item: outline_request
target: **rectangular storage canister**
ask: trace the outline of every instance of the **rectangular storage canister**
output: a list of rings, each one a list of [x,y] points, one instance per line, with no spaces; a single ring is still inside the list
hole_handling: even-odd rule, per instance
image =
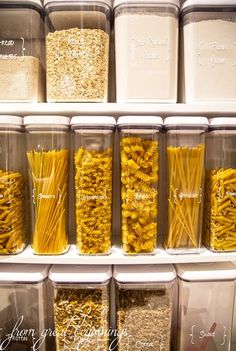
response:
[[[116,69],[116,94],[118,102],[158,102],[175,103],[177,99],[177,76],[178,54],[178,30],[179,0],[156,0],[152,1],[142,0],[114,0],[115,16],[115,47]]]
[[[80,350],[87,351],[96,350],[109,351],[109,299],[110,281],[112,274],[111,266],[80,266],[56,265],[51,268],[49,275],[53,288],[54,294],[53,301],[54,319],[56,335],[56,351],[61,351],[68,350],[73,351]]]
[[[101,116],[84,116],[79,117],[73,117],[71,121],[71,126],[74,133],[74,175],[75,197],[76,229],[76,242],[77,248],[80,254],[96,255],[99,254],[109,254],[111,249],[112,229],[112,197],[113,153],[113,145],[114,133],[116,126],[116,122],[113,117]]]
[[[46,53],[47,75],[47,102],[107,102],[108,98],[108,80],[109,58],[110,25],[112,0],[90,0],[86,1],[80,0],[75,1],[71,0],[45,0],[46,24]]]
[[[45,62],[44,53],[44,18],[42,5],[40,0],[2,0],[0,3],[0,101],[7,102],[40,102],[45,100],[45,71],[44,66]]]
[[[236,251],[236,226],[235,222],[236,210],[236,161],[235,157],[236,153],[236,118],[215,118],[210,121],[206,147],[206,170],[205,193],[204,220],[203,236],[205,245],[214,251]]]
[[[182,34],[181,39],[181,68],[180,72],[181,86],[181,98],[183,102],[228,102],[236,100],[236,44],[235,40],[236,34],[236,0],[187,0],[183,5],[181,11],[181,30]]]
[[[55,255],[65,253],[68,248],[68,189],[69,167],[69,118],[60,116],[28,116],[24,118],[24,123],[26,131],[26,147],[27,151],[29,183],[31,206],[31,223],[32,249],[35,254],[53,254]]]
[[[166,132],[167,144],[167,188],[168,210],[168,219],[165,246],[169,253],[195,253],[199,252],[201,243],[202,222],[205,161],[205,133],[208,127],[208,120],[204,117],[185,117],[170,117],[166,118],[164,123]]]
[[[163,122],[160,117],[137,116],[124,116],[119,118],[117,123],[120,136],[120,153],[121,199],[122,246],[123,250],[125,254],[153,254],[156,248],[157,240],[158,197],[159,179],[159,135]]]
[[[25,143],[23,129],[23,121],[22,117],[2,115],[0,118],[0,255],[5,255],[16,254],[23,250],[25,246],[26,223],[25,212],[26,180],[26,170]]]
[[[145,265],[141,266],[125,265],[115,266],[113,274],[116,282],[116,306],[117,334],[118,334],[117,347],[117,351],[145,351],[143,350],[155,351],[159,350],[164,351],[170,351],[172,322],[172,318],[175,280],[176,276],[175,270],[172,265]]]
[[[48,272],[48,266],[42,265],[10,264],[5,264],[1,263],[0,268],[0,294],[1,298],[0,313],[0,349],[10,351],[28,351],[40,349],[40,351],[46,351],[48,340],[43,337],[47,328],[47,301],[46,280]]]
[[[176,351],[224,351],[235,350],[230,347],[234,300],[236,272],[235,266],[231,263],[220,263],[214,262],[214,263],[175,265],[179,279],[179,301],[178,324],[178,340],[174,341],[177,346]]]

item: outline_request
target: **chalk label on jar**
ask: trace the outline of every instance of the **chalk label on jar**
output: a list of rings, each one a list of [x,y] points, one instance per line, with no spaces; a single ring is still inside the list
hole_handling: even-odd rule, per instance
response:
[[[52,194],[38,193],[37,195],[36,190],[34,187],[32,196],[33,202],[33,204],[37,204],[35,203],[39,200],[55,200],[55,198],[58,202],[59,204],[61,201],[61,197],[62,197],[61,193],[61,189],[59,187],[56,194]]]
[[[169,62],[170,58],[170,53],[171,49],[170,48],[168,39],[155,39],[150,37],[145,39],[140,39],[133,37],[130,40],[128,47],[130,54],[130,61],[134,63],[138,63],[147,64],[158,61]]]
[[[186,193],[182,191],[180,191],[177,187],[174,192],[174,202],[177,203],[178,199],[177,201],[178,197],[180,200],[187,199],[198,199],[198,203],[201,203],[202,201],[202,190],[200,187],[199,193]]]
[[[0,59],[5,60],[13,59],[12,60],[17,59],[17,57],[20,57],[22,62],[24,60],[25,52],[25,41],[23,37],[21,37],[18,41],[12,39],[8,40],[2,39],[0,37],[0,46],[3,50],[1,55],[0,53]],[[20,43],[18,46],[19,41],[20,39]]]
[[[236,66],[236,43],[234,42],[233,42],[229,44],[224,44],[214,41],[200,41],[197,47],[197,51],[196,52],[198,59],[198,64],[201,66],[209,66],[213,68],[220,65],[231,64],[232,66]]]
[[[199,331],[199,328],[197,328],[197,325],[193,325],[191,328],[190,338],[192,346],[193,345],[198,344],[203,341],[212,338],[216,338],[216,337],[220,339],[219,341],[219,345],[221,346],[225,345],[226,341],[227,333],[226,334],[227,329],[225,326],[221,326],[217,328],[216,327],[216,322],[215,324],[214,322],[209,331],[203,329]],[[218,329],[217,331],[216,333],[216,329]],[[222,335],[219,334],[222,333]],[[198,331],[195,330],[197,329]]]

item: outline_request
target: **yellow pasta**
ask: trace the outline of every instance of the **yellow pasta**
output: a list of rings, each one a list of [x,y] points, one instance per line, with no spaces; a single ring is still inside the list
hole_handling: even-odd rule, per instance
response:
[[[58,151],[57,150],[36,152],[35,150],[27,152],[28,164],[29,162],[30,175],[32,179],[33,189],[34,213],[34,230],[32,242],[33,251],[37,254],[60,254],[65,252],[68,247],[67,222],[68,179],[68,174],[69,152],[66,148]]]
[[[120,142],[121,172],[121,204],[122,210],[121,214],[122,218],[122,238],[123,250],[128,254],[153,253],[156,247],[157,225],[157,219],[158,173],[159,163],[158,142],[154,140],[150,140],[140,137],[123,137]]]
[[[201,143],[195,147],[175,147],[171,146],[167,148],[168,165],[169,175],[168,217],[168,229],[166,243],[166,248],[169,249],[186,249],[184,248],[195,249],[200,246],[201,218],[202,186],[205,148]]]
[[[112,148],[108,148],[101,151],[93,150],[89,151],[81,147],[76,151],[74,156],[75,174],[76,217],[76,236],[77,248],[81,254],[105,254],[109,253],[111,246],[111,235],[112,229],[111,225],[112,219]]]
[[[214,251],[232,251],[236,250],[236,225],[235,221],[236,211],[236,169],[230,168],[223,168],[219,169],[213,169],[206,172],[205,194],[204,239],[204,244]]]
[[[21,173],[12,171],[8,171],[0,170],[0,254],[15,254],[19,252],[23,249],[25,244],[24,225],[24,179]]]

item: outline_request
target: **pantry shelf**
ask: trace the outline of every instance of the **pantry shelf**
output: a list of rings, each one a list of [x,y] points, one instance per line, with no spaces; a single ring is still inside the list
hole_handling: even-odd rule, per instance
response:
[[[47,256],[38,256],[33,254],[30,245],[20,254],[13,256],[0,256],[0,263],[17,263],[40,264],[112,264],[157,264],[178,263],[211,262],[236,261],[236,252],[228,253],[214,253],[202,247],[200,254],[170,255],[162,248],[158,248],[155,255],[131,256],[127,256],[123,255],[119,247],[114,246],[110,255],[104,256],[78,256],[75,245],[71,245],[69,251],[63,255],[53,256],[55,255]]]
[[[167,116],[178,115],[205,115],[206,117],[219,116],[236,116],[236,102],[228,103],[217,103],[212,103],[174,104],[149,104],[131,103],[127,104],[113,103],[40,103],[0,103],[0,115],[7,115],[11,114],[19,116],[34,115],[64,115],[68,116],[83,115],[109,115],[118,117],[119,116],[128,114],[129,115],[142,114]]]

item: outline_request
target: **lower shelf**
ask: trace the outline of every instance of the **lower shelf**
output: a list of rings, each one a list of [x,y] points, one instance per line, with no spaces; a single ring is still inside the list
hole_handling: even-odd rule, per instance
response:
[[[178,263],[203,262],[213,262],[232,261],[236,261],[236,252],[228,253],[215,253],[210,251],[205,248],[202,248],[199,254],[170,255],[162,248],[158,248],[155,255],[146,255],[126,256],[122,254],[121,250],[118,246],[114,246],[110,255],[104,256],[86,256],[78,255],[75,245],[71,245],[70,249],[66,254],[57,256],[53,255],[49,256],[33,255],[30,245],[21,253],[17,255],[7,256],[0,256],[0,263],[11,263],[52,264],[155,264]]]

